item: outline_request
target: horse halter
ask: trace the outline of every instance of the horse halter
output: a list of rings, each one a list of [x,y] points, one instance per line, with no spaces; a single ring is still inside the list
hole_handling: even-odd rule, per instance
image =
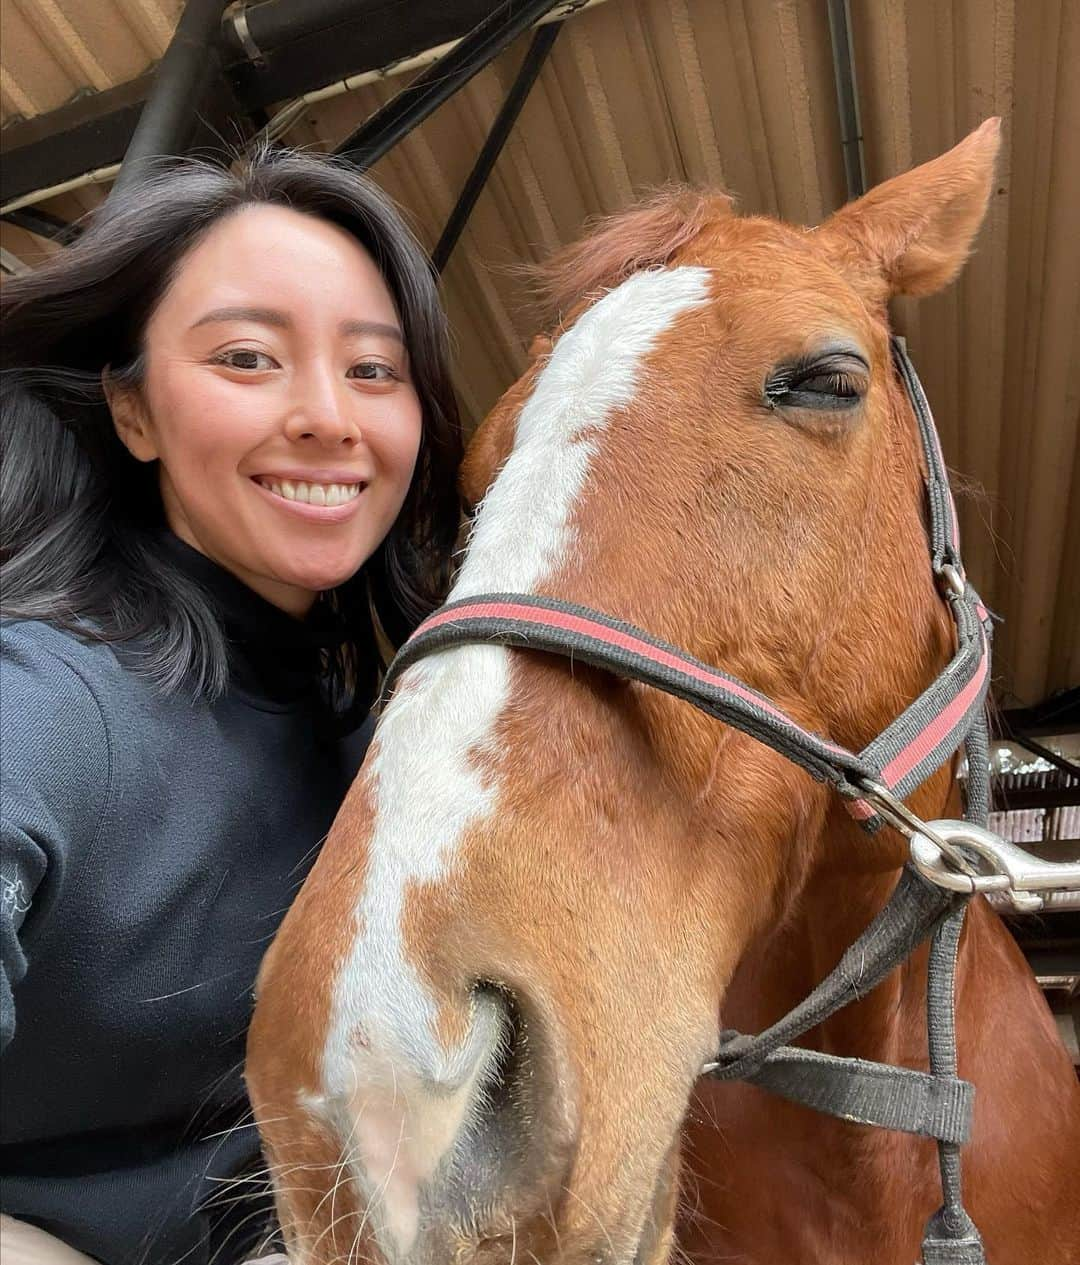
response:
[[[901,338],[891,338],[893,360],[916,416],[924,454],[931,567],[955,624],[957,648],[949,663],[914,702],[863,750],[855,754],[805,729],[753,688],[624,621],[558,599],[528,594],[489,594],[448,602],[419,626],[388,668],[381,698],[387,700],[398,677],[414,662],[439,650],[468,643],[493,644],[550,652],[656,687],[751,735],[838,790],[851,814],[871,833],[887,822],[909,840],[910,858],[889,901],[821,983],[792,1011],[756,1037],[723,1030],[718,1053],[701,1071],[719,1080],[743,1079],[811,1108],[852,1121],[932,1137],[937,1143],[944,1203],[925,1228],[922,1265],[986,1265],[982,1241],[962,1202],[959,1149],[970,1133],[974,1087],[957,1076],[954,1022],[955,963],[967,901],[977,892],[1005,892],[1019,912],[1038,910],[1047,889],[1080,889],[1080,863],[1050,864],[1030,855],[986,829],[989,800],[989,736],[984,704],[990,676],[991,619],[963,570],[956,514],[940,444],[923,389]],[[930,1072],[820,1053],[788,1044],[877,985],[930,936],[928,971],[927,1014]],[[968,765],[965,821],[923,821],[904,804],[903,799],[964,744]]]

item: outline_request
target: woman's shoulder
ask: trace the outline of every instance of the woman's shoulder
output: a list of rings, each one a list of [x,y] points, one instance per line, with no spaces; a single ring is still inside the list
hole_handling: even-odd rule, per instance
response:
[[[116,681],[110,677],[107,646],[90,644],[54,626],[36,621],[4,621],[0,626],[0,739],[4,753],[3,768],[5,837],[9,826],[23,823],[35,838],[46,837],[59,821],[70,824],[80,820],[98,822],[113,780],[113,748],[108,710],[117,697]]]
[[[109,745],[110,713],[123,706],[123,671],[107,645],[87,639],[43,621],[7,620],[0,623],[0,715],[6,735],[19,738],[7,749],[10,757],[15,750],[30,760],[39,760],[51,750],[64,765],[80,751],[83,756]]]
[[[83,633],[47,621],[7,620],[0,623],[0,715],[6,735],[18,735],[20,747],[39,762],[48,750],[56,750],[62,762],[85,760],[91,750],[105,750],[111,768],[118,763],[130,773],[143,760],[147,742],[155,742],[164,730],[178,729],[180,740],[191,739],[193,727],[205,726],[205,708],[192,707],[190,696],[170,695],[135,665],[138,645],[115,645],[95,635],[89,624]]]
[[[43,701],[83,694],[104,711],[109,699],[115,699],[117,688],[125,674],[115,655],[107,644],[88,636],[82,636],[45,621],[25,620],[4,620],[0,625],[0,665],[10,703],[11,695],[37,697]]]

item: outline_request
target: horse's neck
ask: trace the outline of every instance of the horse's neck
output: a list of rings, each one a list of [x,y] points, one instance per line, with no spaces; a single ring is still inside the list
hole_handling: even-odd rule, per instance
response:
[[[815,867],[779,926],[769,927],[749,949],[727,994],[723,1017],[725,1026],[765,1027],[799,1003],[831,969],[887,901],[899,872],[883,868],[844,873],[832,859]],[[808,1043],[820,1049],[865,1058],[892,1061],[925,1057],[924,1013],[926,996],[924,948],[916,953],[865,999],[845,1008],[810,1033]]]
[[[978,901],[970,908],[957,967],[957,1026],[960,1072],[977,1086],[974,1133],[965,1157],[970,1209],[1002,1261],[1019,1261],[1025,1212],[1016,1210],[1016,1182],[1023,1181],[1025,1203],[1069,1224],[1067,1243],[1080,1244],[1080,1209],[1072,1194],[1080,1177],[1080,1090],[1043,998],[1009,933],[994,912]],[[775,1227],[779,1255],[761,1255],[760,1260],[834,1261],[824,1245],[847,1217],[866,1235],[866,1259],[909,1262],[914,1259],[919,1225],[941,1199],[933,1148],[924,1141],[820,1117],[753,1090],[702,1090],[704,1111],[724,1133],[723,1156],[747,1150],[745,1173],[756,1173],[753,1160],[767,1138],[772,1208],[786,1186],[799,1203],[799,1217]],[[796,1005],[831,968],[886,901],[897,879],[896,869],[843,868],[828,850],[783,922],[750,947],[725,1000],[722,1025],[755,1032]],[[809,1033],[805,1043],[826,1052],[915,1067],[927,1067],[925,945],[879,987]],[[755,1212],[758,1195],[753,1181],[744,1181],[738,1166],[728,1166],[726,1185],[699,1199],[701,1214],[731,1227],[730,1248],[744,1249],[770,1215],[764,1207]],[[689,1128],[687,1145],[690,1167],[705,1173],[722,1157],[702,1129]],[[843,848],[861,846],[834,817],[831,828],[844,832]]]
[[[898,879],[898,869],[859,865],[873,845],[838,813],[831,814],[828,829],[841,836],[838,847],[826,848],[782,925],[766,937],[744,965],[754,1000],[741,980],[735,981],[729,1005],[756,1009],[758,1022],[770,1023],[800,1001],[831,969],[887,901]],[[1042,1063],[1048,1074],[1061,1073],[1063,1051],[1048,1010],[1031,972],[1001,919],[981,899],[970,906],[958,955],[956,1003],[961,1072],[992,1094],[994,1084],[1006,1085],[1021,1067],[1026,1080]],[[820,1050],[921,1067],[927,1063],[926,1012],[928,948],[925,944],[875,990],[827,1020],[809,1035],[809,1042]],[[989,1016],[1006,1014],[1010,1033],[1025,1036],[995,1044],[986,1040]],[[920,806],[925,817],[943,814],[940,794],[937,813]],[[1015,1100],[1017,1088],[1012,1084],[1007,1093]]]

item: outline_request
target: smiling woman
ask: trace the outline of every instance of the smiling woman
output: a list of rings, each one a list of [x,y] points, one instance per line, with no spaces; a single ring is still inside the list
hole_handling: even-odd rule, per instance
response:
[[[440,598],[458,522],[459,423],[447,368],[445,327],[429,265],[390,204],[354,171],[318,157],[267,151],[236,173],[193,162],[166,168],[95,220],[72,248],[3,290],[3,460],[3,883],[0,910],[3,1123],[0,1150],[5,1262],[69,1260],[73,1248],[109,1265],[243,1260],[272,1226],[240,1070],[256,966],[340,804],[366,742],[365,718],[380,671],[376,625],[398,642]]]
[[[220,563],[261,595],[297,616],[307,613],[317,592],[333,589],[352,576],[388,534],[408,491],[419,446],[422,411],[393,297],[373,259],[346,230],[283,206],[265,205],[244,208],[218,223],[192,249],[146,325],[147,365],[141,386],[130,390],[106,376],[105,388],[120,438],[136,460],[160,462],[160,491],[167,522],[178,537]]]

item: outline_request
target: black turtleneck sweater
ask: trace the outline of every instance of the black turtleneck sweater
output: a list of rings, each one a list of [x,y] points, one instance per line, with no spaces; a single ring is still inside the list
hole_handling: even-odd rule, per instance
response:
[[[264,950],[311,864],[358,765],[367,729],[343,742],[329,737],[316,691],[319,650],[335,632],[316,621],[295,621],[172,536],[166,546],[181,568],[205,587],[220,610],[233,655],[232,687],[214,703],[163,694],[108,647],[35,622],[6,624],[0,642],[2,872],[0,876],[0,1016],[4,1049],[0,1066],[0,1210],[40,1226],[108,1265],[227,1265],[242,1258],[263,1224],[252,1180],[230,1187],[223,1179],[258,1168],[258,1137],[250,1122],[241,1073],[255,975]]]

